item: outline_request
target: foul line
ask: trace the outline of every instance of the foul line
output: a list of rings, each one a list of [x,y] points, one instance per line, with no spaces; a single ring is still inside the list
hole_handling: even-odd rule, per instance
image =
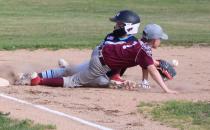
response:
[[[62,116],[70,119],[81,123],[89,126],[97,128],[101,130],[111,130],[113,129],[109,128],[93,123],[82,119],[77,117],[66,114],[62,112],[56,111],[40,105],[33,104],[29,102],[22,100],[9,96],[6,95],[2,93],[0,93],[0,97],[1,97],[14,101],[24,104],[29,105],[35,108],[37,108],[41,110],[48,111],[46,112],[52,113],[56,115]]]

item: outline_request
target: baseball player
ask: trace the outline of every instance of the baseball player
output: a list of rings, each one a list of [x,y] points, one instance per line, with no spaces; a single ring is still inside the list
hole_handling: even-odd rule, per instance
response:
[[[138,34],[138,29],[140,25],[140,18],[135,12],[128,10],[121,10],[123,11],[119,11],[114,17],[110,18],[110,21],[115,22],[116,24],[112,33],[108,34],[105,38],[99,45],[100,46],[102,46],[106,44],[117,44],[128,43],[132,43],[137,40],[134,36],[137,32]],[[79,65],[72,67],[67,66],[69,65],[61,65],[62,67],[56,69],[52,69],[39,73],[39,77],[44,78],[55,78],[59,77],[70,76],[85,69],[89,67],[89,61],[85,61],[85,62]],[[106,86],[110,84],[110,78],[112,82],[116,82],[116,84],[121,84],[126,80],[124,80],[117,74],[119,70],[111,70],[105,75],[101,76],[87,84],[85,85],[90,86],[95,86],[93,87],[100,86]],[[67,64],[63,59],[61,63],[62,64]]]
[[[94,49],[90,60],[88,68],[81,71],[70,76],[58,78],[52,78],[44,79],[46,78],[41,78],[34,73],[30,80],[30,85],[38,85],[59,86],[68,87],[72,88],[81,86],[90,82],[105,74],[111,70],[119,70],[119,69],[132,67],[138,65],[143,69],[143,76],[148,77],[148,72],[156,82],[165,92],[170,93],[177,93],[177,92],[168,88],[164,82],[160,74],[157,70],[154,64],[152,57],[152,48],[157,49],[160,44],[161,40],[167,40],[168,38],[167,34],[165,34],[160,26],[156,24],[149,24],[144,28],[142,41],[137,41],[130,43],[125,42],[117,44],[105,44]]]

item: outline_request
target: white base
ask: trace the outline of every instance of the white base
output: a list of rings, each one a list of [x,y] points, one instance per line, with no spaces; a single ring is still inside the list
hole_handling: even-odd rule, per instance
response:
[[[0,87],[5,87],[10,85],[9,81],[5,79],[0,77]]]

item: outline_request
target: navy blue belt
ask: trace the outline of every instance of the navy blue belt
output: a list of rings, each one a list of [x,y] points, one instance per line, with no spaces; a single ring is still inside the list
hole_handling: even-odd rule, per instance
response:
[[[99,57],[99,60],[100,62],[103,66],[106,65],[104,60],[103,57]]]

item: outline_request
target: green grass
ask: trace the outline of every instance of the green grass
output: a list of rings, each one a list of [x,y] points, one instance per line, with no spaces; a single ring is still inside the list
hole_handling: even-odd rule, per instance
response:
[[[166,125],[173,126],[171,127],[179,128],[183,130],[209,130],[210,128],[210,103],[206,102],[200,102],[180,101],[167,101],[169,102],[161,103],[143,103],[145,102],[140,103],[139,108],[140,112],[146,115],[146,116],[151,115],[151,119],[152,117],[153,119],[161,122]]]
[[[140,14],[142,21],[141,31],[146,24],[152,22],[157,23],[163,26],[165,30],[169,35],[169,41],[163,43],[169,45],[189,45],[201,43],[206,43],[210,46],[210,36],[209,38],[210,30],[210,0],[126,0],[122,1],[118,0],[0,0],[0,49],[38,48],[51,48],[55,49],[64,48],[91,48],[98,44],[104,37],[108,33],[112,31],[114,24],[109,21],[108,18],[114,15],[118,11],[124,9],[131,9]],[[136,37],[140,37],[140,32]]]
[[[35,124],[30,120],[20,120],[22,121],[10,119],[8,116],[7,118],[8,114],[4,114],[0,112],[0,130],[55,130],[56,128],[56,126],[52,125],[45,125],[39,124]]]

